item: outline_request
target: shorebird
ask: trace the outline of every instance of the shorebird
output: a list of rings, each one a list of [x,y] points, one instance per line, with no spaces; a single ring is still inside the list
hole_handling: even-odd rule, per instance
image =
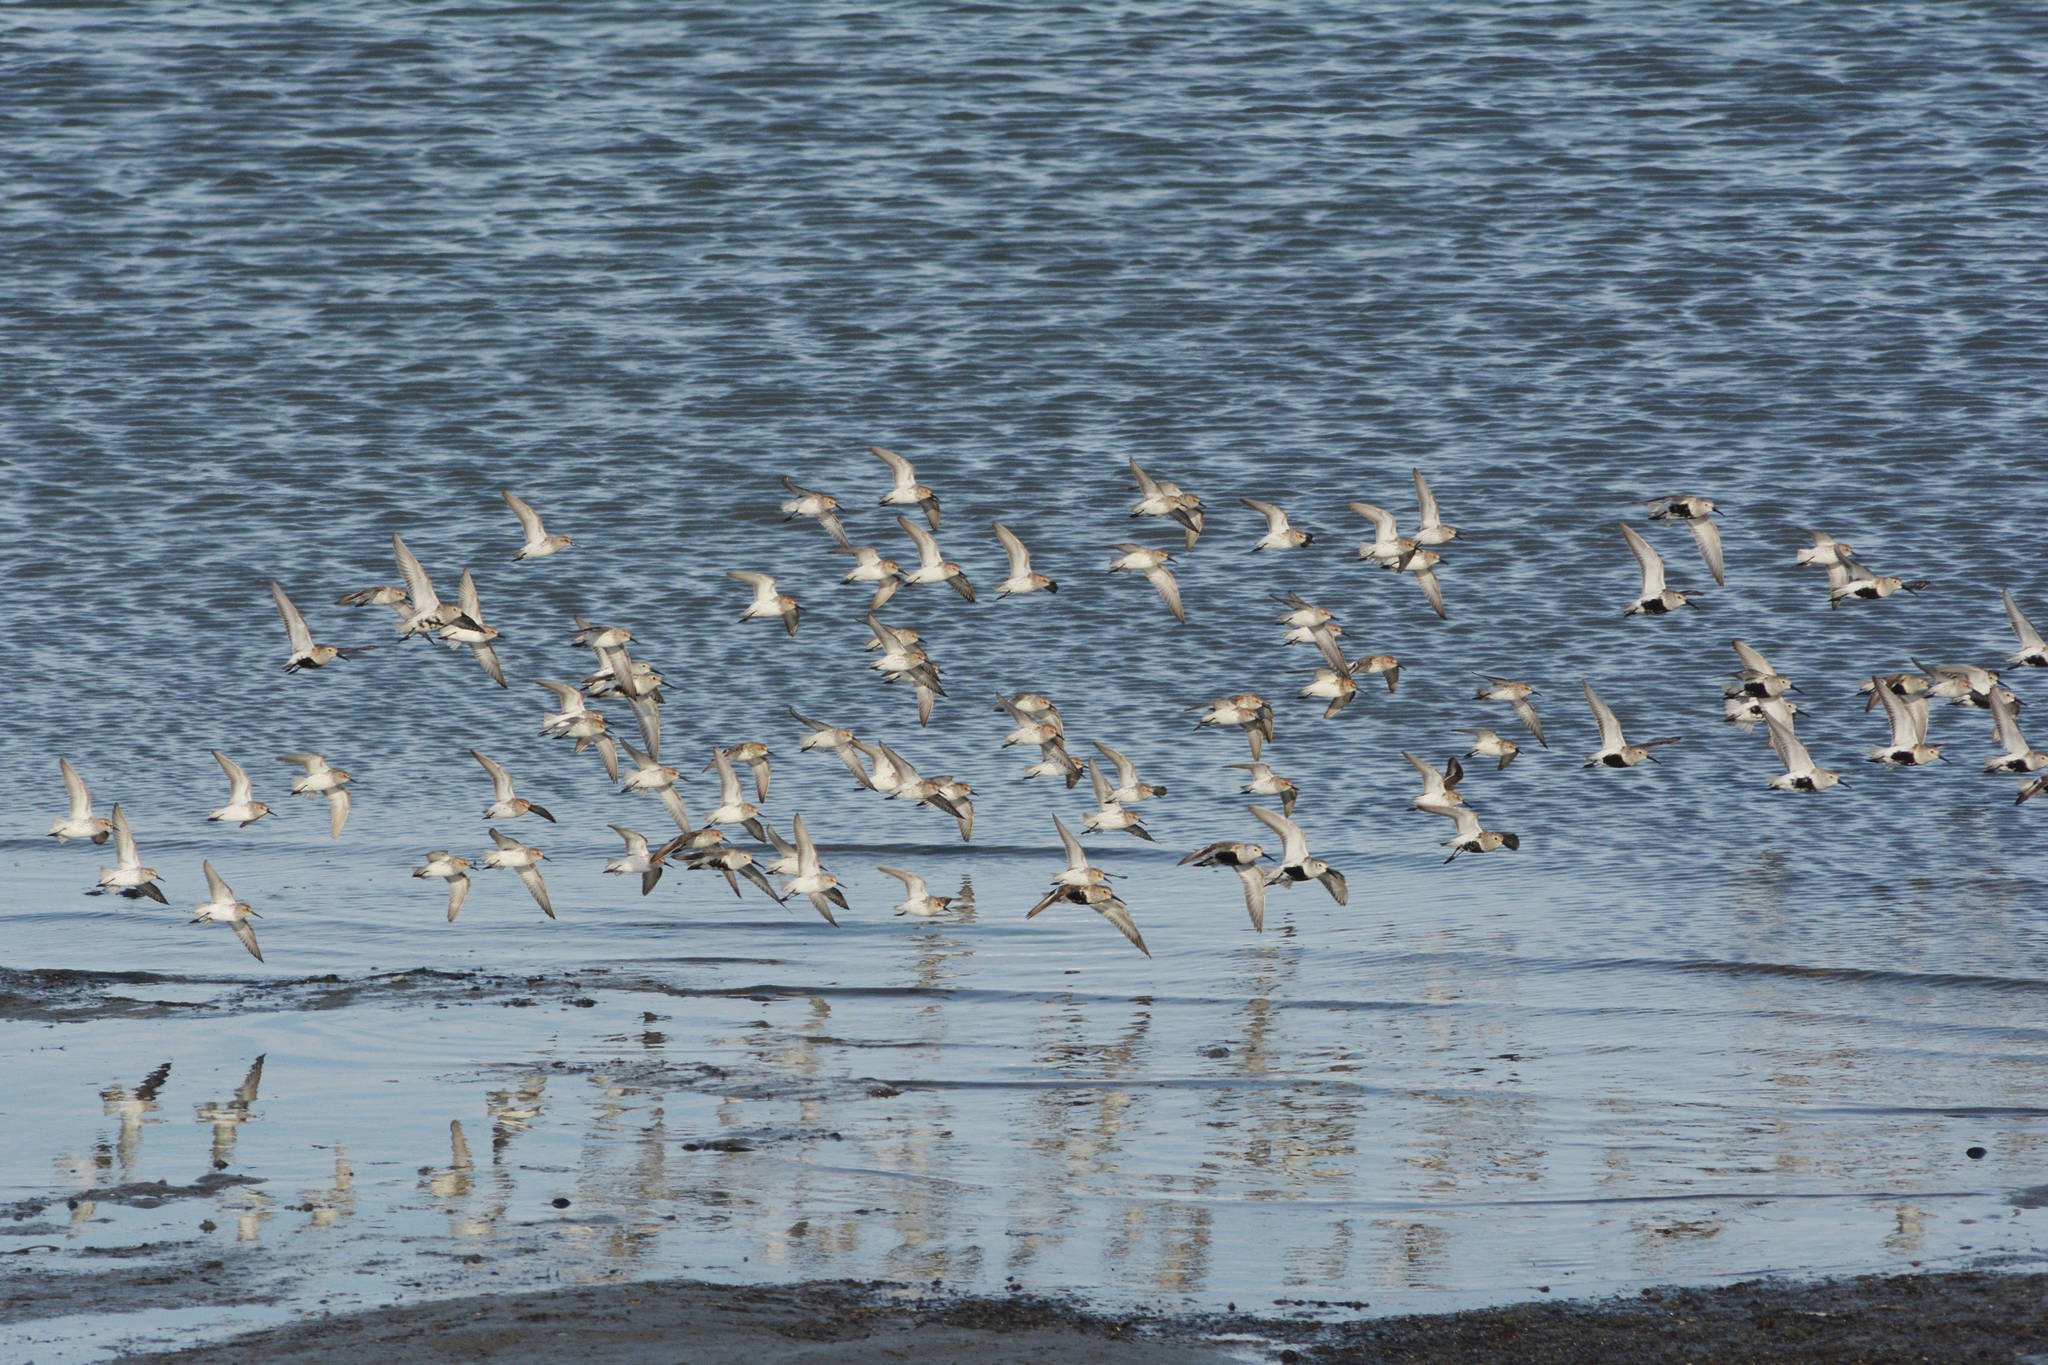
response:
[[[1308,632],[1316,628],[1333,624],[1333,614],[1328,608],[1310,603],[1297,592],[1290,590],[1280,598],[1288,607],[1275,618],[1282,625]],[[1305,634],[1301,637],[1302,642],[1308,642],[1311,638]]]
[[[744,764],[749,768],[758,800],[765,802],[772,775],[769,762],[774,752],[758,741],[746,741],[738,744],[722,747],[719,751],[731,764]],[[715,764],[708,761],[702,770],[708,772]]]
[[[1094,746],[1113,764],[1118,779],[1111,792],[1112,799],[1121,805],[1130,806],[1168,793],[1165,786],[1140,782],[1135,763],[1121,752],[1099,741],[1093,741]]]
[[[1925,695],[1908,698],[1888,684],[1877,683],[1873,690],[1874,698],[1883,704],[1892,733],[1890,746],[1872,746],[1869,752],[1869,760],[1890,766],[1917,766],[1939,759],[1939,748],[1926,743],[1930,704]]]
[[[1060,886],[1026,913],[1026,919],[1032,918],[1054,903],[1070,903],[1094,909],[1140,951],[1149,957],[1149,951],[1127,905],[1106,885]]]
[[[973,588],[959,565],[944,559],[937,541],[931,531],[899,515],[897,519],[899,525],[915,544],[919,554],[918,566],[902,575],[902,582],[913,585],[947,582],[968,602],[976,601]]]
[[[1925,665],[1916,659],[1911,660],[1928,679],[1927,694],[1932,698],[1949,700],[1958,704],[1983,708],[1988,707],[1993,696],[2003,693],[2009,701],[2013,699],[2010,689],[2002,686],[1998,672],[1975,665]]]
[[[2005,752],[1985,761],[1985,771],[2004,773],[2029,773],[2048,766],[2048,755],[2032,749],[2018,728],[2014,701],[2005,689],[1999,688],[1990,693],[1988,703],[1992,715],[1995,735]]]
[[[692,830],[683,799],[676,785],[680,777],[679,770],[663,764],[627,743],[624,748],[629,760],[635,765],[632,771],[623,774],[621,794],[636,792],[652,792],[656,794],[681,831],[687,834]]]
[[[463,568],[458,585],[459,614],[437,632],[437,638],[451,645],[467,645],[485,672],[501,687],[507,686],[505,673],[492,642],[499,638],[499,630],[484,623],[477,588],[470,569]]]
[[[1853,546],[1824,532],[1801,531],[1813,541],[1812,547],[1797,550],[1795,565],[1829,568],[1845,564],[1853,553]]]
[[[543,807],[515,795],[513,781],[509,773],[502,765],[475,749],[470,749],[470,755],[485,769],[493,784],[495,800],[482,811],[483,818],[495,820],[510,820],[529,813],[552,823],[557,823],[555,817]]]
[[[331,767],[321,754],[306,752],[281,755],[278,761],[303,767],[306,775],[291,779],[290,788],[293,795],[324,796],[330,807],[331,837],[338,839],[348,819],[351,807],[351,796],[346,786],[352,780],[348,771]]]
[[[1689,594],[1668,588],[1666,584],[1664,563],[1653,548],[1628,524],[1621,522],[1621,530],[1641,570],[1642,581],[1639,596],[1624,608],[1624,616],[1641,614],[1658,615],[1669,613],[1682,605],[1699,605]]]
[[[663,864],[651,855],[647,839],[636,831],[612,824],[611,829],[622,838],[625,846],[624,856],[607,860],[602,873],[609,875],[640,875],[642,896],[649,894],[659,882],[664,869]]]
[[[344,595],[336,600],[336,605],[364,606],[369,605],[388,606],[398,610],[402,620],[410,614],[409,604],[404,589],[395,586],[382,585]]]
[[[110,821],[93,814],[90,793],[85,783],[67,759],[60,757],[60,768],[68,799],[68,814],[52,822],[48,834],[63,843],[75,838],[87,839],[96,844],[104,844],[110,836]]]
[[[1395,516],[1382,507],[1360,501],[1354,501],[1348,504],[1351,511],[1369,520],[1375,528],[1375,540],[1361,543],[1358,548],[1358,557],[1375,561],[1383,567],[1391,568],[1418,546],[1416,540],[1399,536]]]
[[[1266,855],[1262,846],[1250,842],[1217,841],[1186,855],[1178,865],[1219,866],[1231,868],[1241,881],[1249,916],[1255,930],[1262,933],[1265,907],[1265,870],[1257,865]]]
[[[338,659],[345,659],[374,650],[375,646],[341,647],[314,644],[308,624],[276,580],[271,580],[269,586],[288,634],[290,657],[281,667],[288,672],[323,668]]]
[[[167,905],[167,898],[155,882],[158,875],[154,869],[142,866],[136,843],[120,804],[116,803],[111,810],[109,823],[117,857],[117,867],[100,869],[97,886],[99,893],[110,890],[130,899],[146,897]]]
[[[1137,812],[1127,809],[1114,799],[1108,782],[1093,759],[1088,759],[1086,766],[1099,809],[1085,814],[1082,821],[1084,832],[1110,832],[1124,830],[1148,842],[1154,842],[1153,836],[1143,827],[1142,818]]]
[[[1044,712],[1028,711],[1009,698],[999,694],[995,709],[1008,715],[1015,725],[1005,736],[1002,747],[1020,744],[1041,745],[1051,741],[1064,741],[1063,723],[1056,711]]]
[[[2048,775],[2043,775],[2032,780],[2021,787],[2015,795],[2014,805],[2023,803],[2032,797],[2048,790]]]
[[[1582,681],[1582,687],[1599,729],[1600,749],[1588,756],[1585,766],[1602,766],[1610,768],[1628,768],[1654,756],[1649,753],[1650,748],[1677,742],[1683,737],[1666,737],[1633,746],[1625,741],[1621,725],[1615,713],[1595,692],[1589,682]]]
[[[904,798],[916,804],[928,805],[962,823],[964,837],[969,823],[961,807],[946,791],[947,780],[923,778],[911,763],[885,743],[861,746],[873,761],[873,780],[875,789],[890,799]]]
[[[396,563],[405,586],[409,612],[401,617],[396,629],[399,636],[429,635],[454,621],[462,612],[458,604],[442,602],[424,568],[399,534],[393,533],[391,537]]]
[[[1443,524],[1437,499],[1418,468],[1412,471],[1418,501],[1419,525],[1413,543],[1422,546],[1431,546],[1444,543],[1458,536],[1458,529]]]
[[[914,469],[910,462],[900,455],[876,446],[869,446],[869,451],[889,467],[893,481],[892,488],[878,500],[882,506],[918,506],[923,510],[931,530],[936,531],[940,521],[940,509],[938,501],[932,490],[917,482]]]
[[[1323,667],[1315,670],[1312,680],[1297,691],[1299,696],[1328,702],[1324,715],[1325,719],[1332,718],[1344,709],[1356,694],[1357,686],[1349,671]]]
[[[1910,699],[1930,695],[1933,684],[1929,678],[1916,673],[1899,672],[1890,674],[1881,674],[1864,680],[1858,684],[1858,691],[1867,697],[1865,710],[1869,711],[1877,706],[1879,700],[1874,691],[1881,685],[1888,686],[1905,698]]]
[[[723,873],[736,898],[742,896],[735,875],[745,878],[778,904],[784,899],[768,881],[752,854],[742,849],[717,846],[699,849],[684,856],[688,870],[711,870]],[[683,836],[678,836],[662,851],[681,845]]]
[[[1717,509],[1712,500],[1701,497],[1679,495],[1646,500],[1652,520],[1680,520],[1688,526],[1705,563],[1717,584],[1725,585],[1723,551],[1719,531],[1712,518]]]
[[[547,534],[540,518],[533,508],[508,490],[501,490],[501,497],[517,517],[525,536],[525,544],[513,555],[514,560],[532,559],[550,556],[575,544],[570,537]]]
[[[785,881],[781,889],[784,896],[799,894],[805,895],[827,923],[836,926],[831,906],[851,909],[844,895],[839,889],[837,877],[822,869],[816,848],[800,813],[792,816],[792,830],[797,856],[797,871],[795,876]]]
[[[1291,816],[1298,797],[1298,789],[1292,781],[1274,773],[1270,767],[1262,762],[1224,764],[1226,768],[1249,771],[1252,777],[1238,788],[1241,794],[1280,797],[1283,814]]]
[[[991,523],[1008,556],[1010,573],[1008,577],[995,587],[999,597],[1041,591],[1058,593],[1058,584],[1044,574],[1033,572],[1028,550],[1020,539],[1000,522]]]
[[[494,851],[485,854],[482,865],[486,868],[505,868],[514,870],[549,919],[555,918],[548,892],[537,864],[547,857],[538,847],[526,846],[493,827],[487,831],[497,847]]]
[[[853,731],[812,720],[788,706],[788,713],[809,731],[799,742],[799,751],[829,750],[837,755],[863,786],[872,789],[874,785],[862,761],[860,748]]]
[[[1111,563],[1109,570],[1141,573],[1157,592],[1177,621],[1184,624],[1186,619],[1178,583],[1173,573],[1164,566],[1172,557],[1168,551],[1148,548],[1129,543],[1120,543],[1110,547],[1120,553]]]
[[[248,904],[236,900],[232,891],[208,860],[202,863],[211,899],[195,907],[193,923],[225,923],[230,925],[239,940],[252,956],[262,962],[263,957],[253,929],[247,922],[249,918],[260,917]]]
[[[748,584],[754,590],[754,598],[741,614],[740,621],[757,618],[780,618],[788,634],[793,637],[797,631],[801,610],[794,597],[778,592],[775,577],[766,574],[728,570],[727,577]]]
[[[1771,746],[1788,771],[1771,779],[1767,786],[1775,790],[1818,791],[1837,785],[1841,780],[1838,773],[1816,768],[1804,744],[1796,737],[1789,722],[1770,710],[1766,710],[1764,717],[1769,730]]]
[[[925,879],[917,874],[891,867],[878,865],[877,870],[902,882],[905,888],[905,900],[892,907],[898,916],[909,916],[917,918],[932,918],[944,913],[953,903],[954,897],[931,896]]]
[[[1204,518],[1198,496],[1183,492],[1178,484],[1168,480],[1154,480],[1131,459],[1129,469],[1138,485],[1141,497],[1131,507],[1131,516],[1169,517],[1179,523],[1185,532],[1185,549],[1191,550],[1203,528]]]
[[[1394,656],[1382,653],[1366,656],[1354,661],[1352,667],[1352,675],[1354,679],[1361,675],[1383,677],[1390,694],[1396,691],[1401,670],[1400,661]]]
[[[1431,608],[1440,619],[1447,619],[1441,585],[1433,569],[1442,561],[1436,551],[1418,546],[1407,551],[1388,567],[1413,575]]]
[[[207,819],[211,822],[232,822],[243,828],[270,813],[269,805],[253,799],[253,784],[247,772],[238,764],[218,750],[211,750],[212,754],[230,782],[230,798],[227,805],[209,812]]]
[[[933,780],[938,794],[951,804],[963,842],[970,841],[975,814],[971,796],[971,785],[948,776],[942,776]]]
[[[416,878],[440,878],[447,883],[449,893],[447,921],[453,923],[471,887],[468,871],[473,865],[470,859],[454,855],[446,850],[433,850],[426,855],[427,863],[412,869],[412,876]]]
[[[544,716],[541,733],[548,736],[572,738],[575,742],[574,751],[579,754],[588,746],[596,744],[608,775],[614,782],[620,779],[616,744],[609,733],[606,719],[602,714],[587,707],[583,695],[578,689],[547,680],[537,680],[535,684],[555,693],[562,709]]]
[[[1928,579],[1905,580],[1894,576],[1876,575],[1861,564],[1845,555],[1840,562],[1829,566],[1830,607],[1838,607],[1842,602],[1852,600],[1880,600],[1902,589],[1916,593],[1930,585]]]
[[[1474,728],[1462,732],[1474,736],[1474,743],[1466,757],[1489,757],[1497,759],[1497,771],[1505,769],[1519,753],[1519,746],[1513,741],[1502,738],[1493,730],[1482,728]]]
[[[1067,859],[1067,867],[1053,879],[1056,889],[1085,887],[1105,884],[1111,875],[1089,863],[1086,853],[1078,840],[1055,814],[1053,819]],[[1037,908],[1042,909],[1057,896],[1048,896]]]
[[[572,644],[580,648],[589,648],[596,651],[623,646],[633,640],[632,632],[625,628],[600,625],[586,620],[579,612],[572,615],[577,629],[572,636]]]
[[[1530,698],[1539,694],[1531,684],[1511,679],[1480,674],[1489,686],[1475,691],[1475,700],[1506,702],[1540,745],[1547,748],[1539,719]]]
[[[662,676],[633,660],[622,646],[612,646],[598,651],[610,675],[609,694],[624,698],[633,714],[648,753],[659,759],[661,730],[660,711]]]
[[[1748,733],[1768,714],[1775,714],[1786,720],[1801,712],[1799,706],[1786,697],[1762,698],[1740,694],[1724,697],[1724,722],[1736,724],[1744,733]]]
[[[1463,797],[1456,789],[1465,774],[1461,762],[1455,757],[1449,760],[1443,772],[1413,754],[1403,750],[1403,756],[1420,775],[1423,782],[1423,791],[1411,800],[1411,806],[1426,813],[1449,817],[1463,802]]]
[[[1724,696],[1776,697],[1787,691],[1797,690],[1789,677],[1779,674],[1764,656],[1740,640],[1732,640],[1730,644],[1744,667],[1733,675],[1737,682],[1724,686]]]
[[[704,824],[717,826],[740,824],[757,840],[766,841],[758,815],[758,807],[744,800],[736,771],[720,749],[714,748],[710,766],[715,767],[720,785],[720,803],[703,817]]]
[[[1214,702],[1189,708],[1205,712],[1197,721],[1197,728],[1210,725],[1240,728],[1246,735],[1253,761],[1259,760],[1264,741],[1271,738],[1273,731],[1273,712],[1270,704],[1257,694],[1243,693],[1226,697]]]
[[[883,558],[874,546],[848,546],[832,551],[839,554],[849,554],[855,557],[855,567],[841,576],[842,583],[875,583],[876,589],[868,610],[877,610],[892,598],[901,584],[901,567],[896,560]]]
[[[1313,534],[1290,527],[1287,512],[1272,503],[1241,496],[1240,502],[1248,508],[1257,512],[1266,520],[1268,531],[1251,547],[1254,553],[1260,550],[1280,550],[1304,547],[1313,541]]]
[[[1464,806],[1447,813],[1454,822],[1456,833],[1454,838],[1443,842],[1443,846],[1452,849],[1445,861],[1446,865],[1462,853],[1488,853],[1504,847],[1511,851],[1518,851],[1520,844],[1519,836],[1511,832],[1482,830],[1477,813]]]
[[[786,521],[801,517],[814,518],[841,547],[850,546],[849,541],[837,514],[838,500],[833,496],[801,487],[789,475],[782,475],[779,482],[793,496],[779,505]]]
[[[1054,737],[1039,743],[1039,760],[1027,766],[1024,773],[1024,779],[1045,776],[1062,778],[1069,789],[1074,788],[1085,769],[1067,752],[1062,738]]]
[[[2009,622],[2021,646],[2019,652],[2007,656],[2007,661],[2021,666],[2048,667],[2048,644],[2020,609],[2010,589],[2006,588],[2001,591]]]
[[[1309,854],[1304,834],[1294,822],[1266,808],[1254,805],[1248,807],[1249,811],[1282,839],[1283,848],[1278,867],[1267,875],[1267,884],[1292,884],[1309,880],[1320,881],[1338,904],[1348,904],[1348,888],[1343,873],[1326,862]]]

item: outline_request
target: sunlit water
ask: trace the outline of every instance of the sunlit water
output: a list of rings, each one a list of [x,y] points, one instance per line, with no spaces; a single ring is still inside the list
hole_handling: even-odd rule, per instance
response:
[[[2046,622],[2040,57],[2048,21],[2008,11],[1587,10],[969,6],[413,9],[12,9],[0,34],[0,321],[7,726],[0,734],[6,1073],[0,1247],[86,1270],[112,1247],[212,1256],[292,1309],[610,1276],[870,1277],[1180,1305],[1331,1299],[1399,1311],[1687,1280],[2030,1258],[2043,1238],[2012,1192],[2048,1182],[2044,801],[2015,808],[1981,712],[1936,708],[1949,766],[1887,773],[1861,760],[1886,734],[1854,683],[1919,660],[2000,664],[2005,585]],[[600,871],[616,822],[659,836],[667,817],[537,731],[552,680],[589,671],[566,635],[574,611],[625,625],[671,680],[662,749],[709,807],[708,747],[759,738],[777,750],[770,820],[802,811],[854,905],[839,927],[678,870],[649,897]],[[944,504],[940,541],[983,593],[907,588],[882,616],[921,629],[949,688],[930,726],[862,666],[866,598],[814,525],[780,523],[778,474],[839,494],[855,539],[907,559],[869,442],[906,452]],[[1103,738],[1171,790],[1142,809],[1159,842],[1090,837],[1147,936],[1150,960],[1073,906],[1024,921],[1088,799],[1022,772],[993,696],[1029,688],[1059,701],[1076,755]],[[1193,730],[1191,704],[1251,688],[1279,708],[1271,762],[1301,786],[1300,822],[1353,892],[1275,891],[1265,934],[1251,932],[1234,877],[1174,866],[1201,842],[1261,836],[1235,792],[1241,737]],[[513,827],[546,850],[558,922],[492,871],[451,926],[440,886],[407,875],[427,848],[487,849],[477,746],[562,820]],[[389,533],[402,532],[445,591],[472,566],[514,686],[332,599],[394,578]],[[1801,682],[1801,736],[1847,786],[1815,797],[1767,792],[1773,755],[1719,719],[1735,636]],[[974,783],[976,830],[858,791],[834,758],[796,754],[789,702]],[[173,908],[84,896],[111,851],[48,841],[60,752],[129,813]],[[1449,823],[1412,812],[1405,748],[1442,760],[1483,724],[1526,744],[1506,772],[1476,761],[1463,790],[1522,850],[1442,863]],[[1354,498],[1412,513],[1418,466],[1463,534],[1443,549],[1447,623],[1402,579],[1355,559]],[[1351,653],[1393,652],[1404,672],[1327,722],[1271,617],[1286,588],[1336,609]],[[1926,591],[1839,609],[1791,555],[1817,525]],[[1211,529],[1191,554],[1159,523],[1128,523],[1129,457],[1204,496]],[[1682,530],[1647,523],[1640,499],[1683,490],[1722,502],[1730,582],[1713,586]],[[1615,523],[1640,524],[1705,609],[1624,621],[1637,577]],[[1639,737],[1684,736],[1638,770],[1588,772],[1587,678]],[[340,841],[273,758],[310,747],[356,773],[356,811]],[[269,577],[291,590],[321,640],[381,647],[321,673],[287,677]],[[266,964],[178,910],[203,898],[202,857],[258,908]],[[1143,581],[1102,572],[1122,539],[1174,547],[1190,621],[1176,628]],[[208,748],[240,757],[279,814],[244,831],[204,823],[227,793]],[[1061,593],[999,602],[994,516],[1020,531]],[[772,571],[807,607],[799,635],[750,621],[730,567]],[[1478,671],[1536,682],[1551,750],[1470,693]],[[1245,553],[1262,526],[1238,496],[1281,501],[1318,540],[1294,555]],[[216,1165],[238,1182],[148,1208],[75,1196],[145,1179],[186,1186]],[[887,862],[963,903],[936,925],[894,920]],[[517,565],[509,485],[578,546]]]

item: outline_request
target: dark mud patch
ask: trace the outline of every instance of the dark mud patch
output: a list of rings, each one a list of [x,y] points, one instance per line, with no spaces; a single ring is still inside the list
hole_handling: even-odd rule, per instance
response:
[[[231,1187],[264,1183],[260,1177],[214,1171],[184,1185],[173,1185],[166,1181],[133,1182],[41,1198],[32,1198],[0,1206],[0,1220],[20,1221],[35,1217],[56,1204],[72,1207],[85,1203],[110,1204],[151,1210],[177,1200],[208,1197]]]
[[[155,1309],[183,1309],[272,1303],[278,1301],[277,1293],[248,1279],[226,1260],[207,1258],[164,1264],[119,1264],[100,1269],[57,1269],[10,1257],[11,1263],[0,1266],[0,1323],[17,1323],[75,1315],[123,1315]]]

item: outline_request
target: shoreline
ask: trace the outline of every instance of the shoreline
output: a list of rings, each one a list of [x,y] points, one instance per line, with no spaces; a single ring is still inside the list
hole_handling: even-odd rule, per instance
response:
[[[1099,1311],[1074,1299],[1033,1295],[909,1297],[892,1281],[739,1286],[687,1280],[649,1281],[448,1299],[300,1321],[198,1346],[123,1358],[172,1365],[226,1358],[291,1365],[353,1352],[398,1365],[459,1360],[574,1358],[589,1365],[725,1365],[832,1360],[861,1365],[914,1358],[926,1365],[1010,1360],[1070,1364],[1275,1360],[1317,1365],[1374,1361],[1437,1365],[1508,1361],[1587,1365],[1599,1362],[1798,1361],[1803,1362],[1988,1361],[2048,1364],[2048,1272],[1961,1271],[1814,1281],[1753,1280],[1713,1289],[1651,1288],[1629,1296],[1380,1318],[1280,1318],[1228,1313],[1165,1314]]]

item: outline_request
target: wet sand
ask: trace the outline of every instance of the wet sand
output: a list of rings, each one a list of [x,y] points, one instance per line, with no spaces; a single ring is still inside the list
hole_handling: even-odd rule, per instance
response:
[[[345,1354],[397,1363],[573,1358],[586,1362],[764,1365],[786,1361],[1057,1362],[1246,1361],[1459,1363],[1521,1361],[1576,1365],[1587,1362],[2048,1362],[2048,1275],[1962,1272],[1819,1282],[1752,1281],[1716,1289],[1651,1289],[1630,1297],[1583,1303],[1541,1302],[1451,1314],[1329,1320],[1326,1305],[1302,1304],[1299,1317],[1095,1313],[1072,1301],[1032,1296],[904,1299],[900,1286],[844,1282],[776,1287],[722,1286],[690,1281],[649,1282],[467,1298],[325,1318],[248,1334],[225,1343],[130,1359],[170,1362],[214,1361],[314,1362]]]

